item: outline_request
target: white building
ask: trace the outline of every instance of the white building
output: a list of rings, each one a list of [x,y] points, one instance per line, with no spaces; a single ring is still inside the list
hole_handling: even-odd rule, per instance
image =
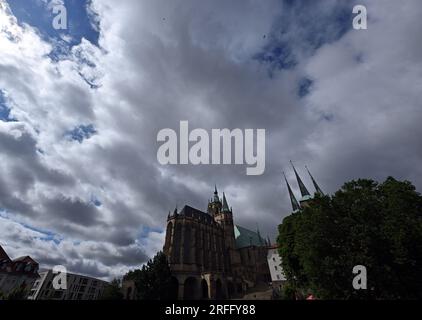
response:
[[[278,247],[276,246],[271,246],[273,247],[269,247],[267,257],[268,264],[270,271],[273,290],[274,289],[280,290],[282,285],[285,280],[286,282],[286,278],[283,272],[281,264],[282,261],[280,256],[278,253]]]
[[[34,284],[28,299],[33,300],[96,300],[100,298],[105,289],[108,284],[108,282],[85,276],[68,273],[66,275],[66,283],[67,289],[56,290],[53,286],[53,280],[56,274],[53,274],[52,270],[48,270],[40,272],[40,277]]]

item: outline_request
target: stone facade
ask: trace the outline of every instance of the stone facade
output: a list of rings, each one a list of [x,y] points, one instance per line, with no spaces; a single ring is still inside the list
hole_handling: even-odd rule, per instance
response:
[[[213,199],[209,201],[208,208],[206,213],[186,205],[179,213],[177,209],[168,216],[166,236],[164,251],[168,258],[173,276],[173,297],[179,299],[224,299],[240,297],[250,288],[254,287],[259,282],[270,282],[267,260],[267,251],[268,243],[256,232],[234,225],[232,209],[228,207],[225,195],[220,199],[217,190],[215,190]]]

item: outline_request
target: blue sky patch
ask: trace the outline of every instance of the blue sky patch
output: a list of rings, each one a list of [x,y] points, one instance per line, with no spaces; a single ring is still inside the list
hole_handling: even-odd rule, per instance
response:
[[[82,143],[85,139],[89,139],[90,138],[95,134],[97,133],[95,127],[91,124],[87,125],[81,125],[68,132],[66,135],[69,139]]]
[[[8,0],[11,10],[17,19],[19,23],[25,23],[38,29],[43,39],[54,44],[54,49],[52,53],[52,58],[59,58],[66,54],[71,47],[80,44],[82,38],[86,39],[95,45],[98,45],[99,36],[98,25],[92,15],[87,9],[92,0],[63,0],[67,11],[67,30],[56,30],[53,26],[53,22],[55,15],[52,10],[44,2],[37,0]]]
[[[2,90],[0,90],[0,121],[7,122],[16,121],[10,115],[10,108],[7,103],[7,100],[5,92]]]
[[[320,1],[298,0],[284,0],[283,9],[279,16],[276,20],[268,37],[268,43],[252,58],[268,65],[271,75],[273,71],[293,69],[300,62],[299,60],[313,55],[316,50],[325,44],[334,42],[338,40],[352,28],[354,1],[348,1],[343,3],[339,3],[334,6],[322,8]]]
[[[313,81],[307,78],[304,78],[299,81],[298,90],[298,96],[302,98],[309,94],[310,91],[313,83]]]
[[[56,244],[58,244],[60,243],[62,239],[58,236],[58,234],[33,227],[29,225],[21,223],[21,225],[27,229],[34,231],[43,235],[38,239],[45,241],[52,241]]]
[[[296,66],[297,62],[292,54],[290,47],[287,43],[278,43],[276,41],[268,44],[263,50],[263,51],[255,55],[254,58],[255,59],[270,66],[270,70],[280,70],[284,69],[287,70],[292,68]]]
[[[56,245],[60,243],[63,239],[63,238],[56,233],[49,231],[48,231],[31,226],[25,223],[22,223],[10,217],[6,211],[4,209],[0,208],[0,218],[11,221],[18,224],[24,228],[35,232],[40,236],[38,236],[34,237],[40,240],[48,242],[53,241]]]
[[[142,226],[139,232],[138,238],[141,242],[146,239],[148,239],[149,235],[151,232],[162,233],[164,232],[164,229],[160,228],[153,228],[146,226]]]
[[[92,195],[91,197],[91,201],[90,201],[93,205],[97,207],[101,207],[102,205],[102,203],[96,196]]]

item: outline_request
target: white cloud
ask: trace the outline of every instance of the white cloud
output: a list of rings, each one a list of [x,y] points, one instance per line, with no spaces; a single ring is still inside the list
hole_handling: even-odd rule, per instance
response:
[[[251,228],[260,223],[261,233],[275,235],[275,227],[290,210],[289,200],[280,175],[291,159],[301,166],[308,163],[324,190],[332,192],[347,179],[370,176],[381,179],[390,174],[412,179],[420,187],[412,166],[421,160],[421,150],[417,147],[420,134],[421,47],[417,39],[421,6],[418,1],[408,1],[405,6],[394,1],[367,2],[372,21],[367,32],[350,31],[338,40],[321,46],[311,55],[306,38],[307,24],[284,30],[299,59],[295,69],[276,71],[271,79],[268,75],[268,66],[252,58],[276,37],[271,36],[284,8],[278,0],[261,3],[254,1],[214,1],[200,4],[196,1],[146,1],[130,0],[117,4],[110,0],[93,1],[90,15],[99,19],[100,49],[86,40],[72,49],[68,58],[55,62],[47,56],[55,44],[46,42],[29,26],[20,26],[5,11],[5,2],[0,0],[0,89],[7,92],[12,105],[12,114],[19,122],[0,122],[0,167],[3,173],[0,179],[0,207],[7,209],[10,219],[0,219],[0,240],[13,255],[28,254],[47,263],[62,261],[74,270],[100,276],[115,276],[144,261],[162,247],[164,234],[158,231],[164,227],[168,211],[188,203],[203,210],[216,182],[225,191],[234,210],[236,222]],[[161,128],[177,127],[180,120],[187,120],[196,128],[266,128],[268,133],[266,175],[259,177],[246,177],[244,167],[160,167],[156,160],[156,135]],[[94,125],[96,134],[81,143],[64,138],[68,132],[79,125]],[[305,75],[314,81],[310,95],[301,100],[297,95],[298,82]],[[53,232],[63,239],[58,243],[41,240],[42,234],[23,227],[21,223]],[[339,2],[333,0],[319,12],[314,12],[317,17],[333,12]],[[97,208],[91,201],[95,198],[102,203]],[[140,232],[145,226],[150,231],[140,237]]]

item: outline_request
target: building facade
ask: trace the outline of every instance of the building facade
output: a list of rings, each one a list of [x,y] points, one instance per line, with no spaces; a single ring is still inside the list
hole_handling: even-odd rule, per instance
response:
[[[286,278],[283,272],[282,265],[281,266],[282,260],[278,252],[278,246],[274,245],[276,246],[270,246],[268,250],[267,258],[268,266],[271,276],[271,284],[272,288],[275,292],[280,293],[283,285],[286,280]]]
[[[0,245],[0,292],[4,295],[8,295],[13,292],[21,289],[25,291],[29,292],[33,284],[39,276],[38,272],[39,264],[30,257],[28,256],[21,257],[13,260],[9,257],[2,247]]]
[[[163,250],[168,259],[173,276],[173,289],[172,296],[176,299],[223,299],[241,297],[249,288],[253,288],[258,282],[270,282],[270,276],[267,264],[267,252],[268,242],[261,237],[259,231],[255,232],[234,224],[233,211],[229,208],[224,192],[221,200],[216,187],[213,198],[208,202],[207,213],[186,205],[179,213],[176,207],[173,213],[168,215],[165,244]]]
[[[98,300],[102,295],[108,283],[108,282],[86,276],[69,273],[66,274],[66,285],[67,289],[56,290],[53,286],[53,280],[56,275],[52,270],[47,270],[40,272],[40,278],[35,281],[28,299],[31,300]]]

